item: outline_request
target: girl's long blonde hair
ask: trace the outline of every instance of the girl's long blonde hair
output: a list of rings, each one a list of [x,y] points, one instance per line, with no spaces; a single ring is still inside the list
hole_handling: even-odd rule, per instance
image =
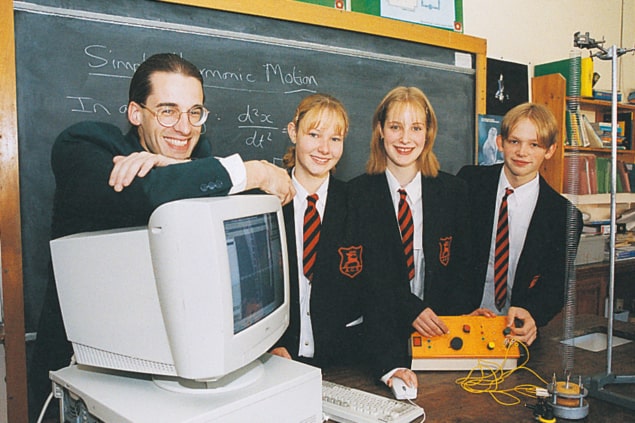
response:
[[[440,168],[439,162],[432,150],[434,145],[438,127],[436,115],[432,106],[425,94],[419,88],[399,86],[391,90],[380,102],[373,116],[372,123],[372,133],[370,145],[370,153],[366,168],[368,174],[381,174],[387,169],[387,155],[380,129],[384,127],[389,110],[397,108],[411,107],[420,111],[425,118],[426,134],[426,141],[422,152],[417,161],[419,171],[426,177],[436,177]]]

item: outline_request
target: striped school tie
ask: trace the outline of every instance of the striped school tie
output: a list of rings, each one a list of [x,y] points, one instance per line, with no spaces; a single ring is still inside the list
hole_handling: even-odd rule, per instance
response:
[[[316,206],[318,198],[318,194],[313,194],[308,196],[307,197],[307,207],[304,214],[303,235],[303,271],[308,280],[312,282],[313,274],[313,267],[316,260],[317,246],[319,242],[321,222]]]
[[[407,196],[407,192],[403,189],[399,189],[400,198],[398,208],[398,220],[408,271],[408,276],[409,280],[413,279],[415,275],[413,245],[413,239],[414,229],[412,213],[410,208],[406,200]]]
[[[514,192],[511,188],[506,188],[505,193],[502,199],[499,214],[497,226],[495,249],[495,263],[494,270],[495,292],[495,305],[500,312],[505,305],[507,297],[507,280],[508,268],[509,246],[508,208],[508,196]]]

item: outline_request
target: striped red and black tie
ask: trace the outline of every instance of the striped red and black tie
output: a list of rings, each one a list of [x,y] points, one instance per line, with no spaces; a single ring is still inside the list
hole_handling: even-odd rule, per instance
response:
[[[412,213],[407,201],[407,192],[402,189],[399,190],[400,198],[398,208],[398,219],[407,267],[409,280],[413,279],[415,275],[413,245],[413,241],[414,229]]]
[[[319,242],[321,225],[320,218],[316,205],[318,198],[318,194],[314,194],[307,196],[307,207],[304,214],[303,235],[303,271],[308,280],[312,282],[313,274],[313,268],[316,260],[317,246]]]
[[[505,193],[502,199],[499,211],[496,236],[495,251],[494,281],[495,283],[495,305],[500,312],[505,306],[507,296],[507,281],[508,269],[509,247],[508,207],[508,196],[514,192],[511,188],[506,188]]]

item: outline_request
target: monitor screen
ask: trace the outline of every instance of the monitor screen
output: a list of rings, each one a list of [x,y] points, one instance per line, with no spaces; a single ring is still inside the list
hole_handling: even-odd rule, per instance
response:
[[[224,221],[224,226],[231,278],[234,324],[234,334],[238,333],[264,318],[281,306],[284,300],[284,293],[283,286],[274,282],[278,280],[282,280],[280,230],[275,213],[259,215]]]
[[[179,200],[159,206],[151,216],[147,227],[76,234],[51,241],[51,253],[64,324],[78,364],[200,381],[215,381],[248,365],[270,349],[285,331],[289,320],[288,260],[283,218],[279,199],[268,195],[243,195],[213,198]]]

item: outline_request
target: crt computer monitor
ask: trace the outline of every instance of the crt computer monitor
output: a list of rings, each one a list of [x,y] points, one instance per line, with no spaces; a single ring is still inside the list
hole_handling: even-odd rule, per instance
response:
[[[225,197],[179,200],[159,206],[151,216],[147,227],[111,230],[71,235],[51,241],[51,253],[62,314],[68,338],[72,343],[77,363],[101,368],[149,374],[168,383],[203,382],[208,387],[248,368],[279,339],[288,326],[289,312],[288,261],[283,219],[280,203],[276,197],[267,195],[241,195]]]

